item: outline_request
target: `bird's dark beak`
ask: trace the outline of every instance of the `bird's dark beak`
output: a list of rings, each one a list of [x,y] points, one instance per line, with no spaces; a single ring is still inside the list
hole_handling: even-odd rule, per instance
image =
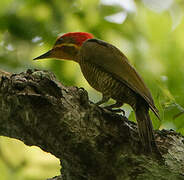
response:
[[[52,50],[49,50],[49,51],[33,59],[34,60],[43,59],[48,58],[52,58]]]

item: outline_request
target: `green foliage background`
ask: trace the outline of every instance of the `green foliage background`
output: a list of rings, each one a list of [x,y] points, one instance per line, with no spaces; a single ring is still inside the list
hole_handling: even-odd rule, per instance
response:
[[[68,1],[60,0],[5,0],[1,1],[0,12],[0,69],[16,73],[24,71],[28,68],[33,68],[46,69],[52,71],[63,84],[68,85],[82,86],[88,90],[92,101],[97,101],[101,96],[90,87],[82,76],[79,66],[72,62],[68,62],[53,60],[32,61],[33,58],[45,52],[51,48],[54,43],[57,36],[66,32],[81,31],[85,31],[94,34],[96,38],[102,39],[115,45],[124,52],[140,74],[141,74],[151,91],[161,116],[160,123],[151,112],[154,128],[160,129],[164,128],[173,129],[184,134],[184,63],[183,59],[184,55],[184,17],[183,19],[184,5],[182,0],[149,1],[149,0],[136,1],[130,0],[123,1],[119,0],[100,0],[72,0]],[[59,164],[57,160],[34,147],[29,153],[30,148],[23,145],[19,142],[0,137],[0,180],[20,180],[24,179],[29,180],[39,180],[59,174]],[[134,120],[134,116],[129,107],[125,106],[126,113],[130,115],[130,119]],[[174,118],[179,112],[180,116]],[[21,155],[15,156],[18,152]]]

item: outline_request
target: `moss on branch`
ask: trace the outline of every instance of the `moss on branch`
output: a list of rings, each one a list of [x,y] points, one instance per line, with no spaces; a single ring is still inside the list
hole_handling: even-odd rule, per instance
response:
[[[71,87],[66,87],[56,80],[55,76],[48,71],[34,70],[29,70],[19,74],[11,74],[0,70],[0,135],[18,139],[29,145],[39,146],[43,150],[51,153],[60,159],[62,167],[62,173],[60,177],[56,177],[51,179],[76,180],[105,180],[144,179],[184,179],[184,138],[173,131],[168,131],[164,130],[156,132],[156,141],[164,159],[164,163],[153,157],[143,154],[137,131],[137,125],[121,115],[116,114],[106,111],[102,108],[97,106],[88,100],[88,94],[83,88]]]

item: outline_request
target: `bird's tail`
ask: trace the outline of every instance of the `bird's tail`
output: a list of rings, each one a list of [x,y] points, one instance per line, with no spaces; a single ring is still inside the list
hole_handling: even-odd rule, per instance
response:
[[[136,116],[136,118],[138,125],[139,133],[142,144],[144,148],[145,153],[152,153],[154,151],[158,151],[155,141],[154,135],[153,132],[153,128],[151,120],[149,114],[149,107],[147,103],[143,102],[141,103],[137,103],[135,112]]]

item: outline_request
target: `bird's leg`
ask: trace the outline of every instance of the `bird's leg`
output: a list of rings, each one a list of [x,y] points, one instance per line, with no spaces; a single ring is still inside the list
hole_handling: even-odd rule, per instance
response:
[[[101,100],[94,104],[99,105],[100,105],[106,102],[111,98],[107,96],[105,96],[103,95]]]
[[[123,102],[115,101],[117,102],[111,105],[105,107],[108,109],[117,108],[121,107],[124,103]]]
[[[116,101],[116,103],[105,107],[107,109],[114,112],[122,112],[123,114],[124,115],[125,115],[125,111],[121,109],[111,109],[113,108],[117,108],[121,107],[124,103],[119,101]]]

